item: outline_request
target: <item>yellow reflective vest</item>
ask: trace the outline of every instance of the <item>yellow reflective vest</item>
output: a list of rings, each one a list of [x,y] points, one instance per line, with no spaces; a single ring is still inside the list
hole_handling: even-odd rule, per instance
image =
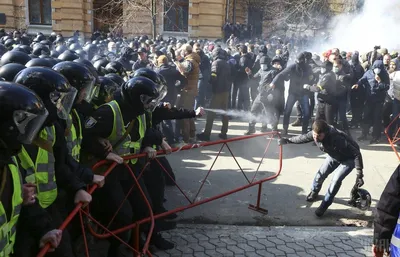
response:
[[[0,201],[0,257],[8,257],[13,251],[13,247],[15,242],[16,234],[16,229],[17,223],[21,209],[22,201],[23,203],[22,192],[22,183],[16,158],[13,158],[13,163],[8,165],[8,167],[11,173],[13,182],[13,187],[14,189],[12,197],[12,210],[10,218],[8,219],[3,205]]]
[[[68,132],[65,138],[66,138],[67,146],[69,153],[75,160],[79,162],[80,158],[80,154],[82,139],[83,139],[82,134],[82,128],[80,119],[78,114],[76,110],[74,109],[73,109],[67,120],[67,130]],[[77,126],[73,124],[74,117],[77,122]]]
[[[38,147],[38,151],[35,163],[31,158],[24,147],[22,147],[22,151],[18,155],[20,162],[22,168],[26,170],[27,174],[26,179],[27,182],[34,182],[37,186],[37,197],[41,206],[45,208],[49,207],[57,198],[57,189],[55,173],[55,159],[53,153],[49,153],[44,149]],[[54,146],[56,139],[55,130],[55,126],[46,127],[40,131],[39,135],[42,139],[52,143],[52,146]]]

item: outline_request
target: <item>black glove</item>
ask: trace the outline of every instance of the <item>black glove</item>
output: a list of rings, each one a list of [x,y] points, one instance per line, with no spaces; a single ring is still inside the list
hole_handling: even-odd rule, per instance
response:
[[[286,138],[281,138],[278,140],[278,144],[279,146],[288,144],[289,142],[290,141]]]
[[[364,184],[363,175],[363,171],[361,170],[357,170],[357,173],[356,184],[358,187],[362,187]]]

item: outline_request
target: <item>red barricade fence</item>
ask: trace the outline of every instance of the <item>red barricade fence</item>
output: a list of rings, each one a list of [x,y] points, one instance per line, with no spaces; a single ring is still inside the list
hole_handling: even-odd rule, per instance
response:
[[[172,149],[172,152],[176,152],[205,147],[210,146],[221,145],[220,149],[207,173],[193,199],[191,199],[175,181],[175,185],[177,188],[187,200],[188,204],[158,215],[154,215],[143,191],[140,187],[138,180],[142,175],[150,161],[156,161],[168,177],[170,175],[157,158],[153,160],[148,160],[137,178],[128,165],[124,164],[134,178],[135,183],[130,190],[137,186],[149,209],[149,217],[135,222],[125,227],[111,231],[107,228],[112,222],[119,210],[119,208],[114,216],[107,226],[102,225],[91,216],[88,207],[83,208],[81,203],[76,206],[59,228],[63,231],[77,214],[79,216],[85,247],[86,256],[89,257],[89,253],[88,244],[86,238],[86,228],[95,238],[104,239],[111,237],[116,238],[133,251],[133,256],[152,256],[148,249],[154,226],[155,220],[171,214],[183,211],[227,196],[249,188],[254,186],[258,187],[257,199],[255,205],[249,205],[249,209],[265,214],[269,212],[261,206],[261,200],[262,184],[276,178],[280,175],[282,167],[282,146],[279,146],[278,156],[279,166],[277,172],[270,176],[256,181],[255,179],[266,156],[272,141],[281,138],[278,132],[270,132],[269,133],[257,134],[229,139],[190,145]],[[202,200],[196,201],[197,198],[202,190],[205,183],[222,151],[226,147],[245,178],[247,182],[247,184],[237,188]],[[228,144],[230,143],[264,136],[267,140],[266,146],[261,160],[255,172],[253,178],[249,179],[243,170]],[[139,240],[140,236],[139,227],[144,224],[151,222],[151,227],[145,244],[142,250],[139,250]],[[128,230],[132,230],[133,240],[132,245],[128,245],[115,234],[117,234]],[[123,157],[125,161],[138,158],[146,158],[147,154],[138,154]],[[108,161],[101,161],[92,167],[95,170],[104,165],[110,165]],[[118,165],[113,162],[103,175],[106,176]],[[37,256],[42,257],[46,254],[50,247],[46,245]],[[90,224],[95,224],[106,233],[99,233]],[[93,185],[88,191],[91,195],[97,189],[97,185]],[[157,156],[164,155],[166,151],[158,151]],[[83,216],[87,217],[89,224],[85,224]],[[127,200],[128,194],[124,201]]]
[[[385,134],[388,139],[389,143],[391,146],[396,155],[400,162],[400,156],[398,152],[397,145],[399,143],[400,139],[400,125],[399,127],[400,121],[400,113],[399,115],[392,119],[392,120],[388,126],[385,130]]]

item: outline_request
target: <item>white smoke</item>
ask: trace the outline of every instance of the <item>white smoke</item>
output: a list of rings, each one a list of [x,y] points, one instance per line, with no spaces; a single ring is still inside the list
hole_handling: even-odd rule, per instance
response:
[[[352,14],[344,14],[337,17],[332,21],[331,28],[335,28],[331,32],[332,36],[330,42],[324,46],[323,50],[331,49],[335,47],[345,51],[353,51],[357,50],[361,53],[373,50],[374,46],[381,46],[382,48],[386,48],[390,51],[396,50],[400,50],[400,33],[398,32],[400,28],[400,1],[396,0],[366,0],[362,12],[355,16]]]

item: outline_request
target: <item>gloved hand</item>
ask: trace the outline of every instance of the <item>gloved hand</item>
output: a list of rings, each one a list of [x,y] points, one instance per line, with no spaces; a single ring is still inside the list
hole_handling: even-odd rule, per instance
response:
[[[363,175],[363,171],[361,170],[357,170],[357,173],[356,184],[358,187],[362,187],[364,184]]]
[[[286,138],[281,138],[278,140],[278,144],[279,146],[288,144],[289,142],[290,141]]]

